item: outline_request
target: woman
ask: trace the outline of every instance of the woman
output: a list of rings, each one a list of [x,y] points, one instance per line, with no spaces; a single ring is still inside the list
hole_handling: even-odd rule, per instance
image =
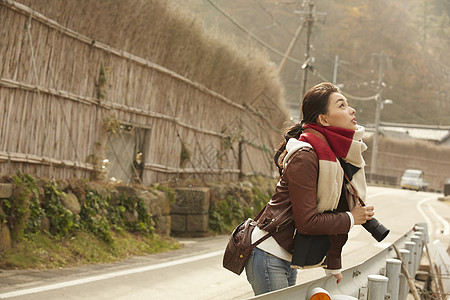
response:
[[[283,225],[267,239],[254,248],[246,267],[246,275],[256,295],[294,285],[297,277],[297,269],[291,267],[293,248],[293,238],[296,233],[308,235],[328,235],[330,244],[327,254],[325,270],[327,274],[333,274],[338,284],[341,280],[341,251],[348,237],[349,230],[355,225],[362,224],[373,218],[373,206],[361,206],[359,200],[364,202],[366,185],[364,176],[362,152],[367,148],[361,139],[365,129],[357,124],[354,109],[348,105],[347,100],[335,85],[328,83],[321,83],[311,88],[304,97],[302,105],[303,120],[286,131],[285,140],[277,149],[274,159],[280,173],[280,178],[274,194],[265,209],[257,218],[258,225],[252,233],[253,242],[266,235],[265,225],[284,209],[292,207],[293,221]]]

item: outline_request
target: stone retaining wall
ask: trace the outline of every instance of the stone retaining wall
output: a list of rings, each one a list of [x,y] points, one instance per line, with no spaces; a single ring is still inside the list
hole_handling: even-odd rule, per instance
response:
[[[58,186],[62,192],[59,198],[60,204],[76,216],[80,215],[82,207],[87,191],[93,191],[108,198],[109,205],[117,205],[119,197],[126,197],[132,205],[126,208],[124,220],[126,224],[133,224],[138,222],[137,201],[142,198],[145,208],[151,217],[155,232],[162,235],[169,235],[171,230],[170,201],[167,193],[153,188],[135,187],[126,185],[110,184],[98,184],[91,182],[86,183],[79,180],[74,180],[70,181],[58,181]],[[3,201],[0,201],[0,250],[11,247],[14,239],[12,229],[13,225],[8,223],[8,217],[5,213]],[[0,199],[8,199],[14,205],[16,191],[24,188],[20,186],[17,186],[13,183],[0,183]],[[36,181],[41,207],[46,195],[43,187],[51,181],[39,179]],[[50,220],[46,217],[41,217],[40,228],[43,231],[48,231],[50,227]],[[106,214],[105,209],[102,214]]]
[[[174,188],[175,196],[175,201],[171,205],[171,234],[178,236],[205,236],[213,234],[216,232],[227,233],[236,225],[247,217],[254,217],[259,211],[270,199],[276,184],[276,179],[264,177],[256,177],[256,176],[237,183],[233,182],[225,182],[209,183],[207,187],[184,187]],[[214,222],[212,215],[220,215],[223,227],[218,228],[214,228],[212,221]]]
[[[145,204],[145,208],[152,218],[156,233],[164,235],[186,236],[197,237],[211,235],[215,232],[226,232],[231,228],[211,228],[210,215],[212,210],[219,210],[217,214],[222,214],[225,209],[232,210],[233,219],[228,218],[224,222],[227,226],[231,226],[245,216],[253,216],[262,204],[267,202],[274,187],[274,180],[257,178],[253,183],[249,181],[238,183],[217,183],[211,184],[207,187],[177,187],[160,189],[119,184],[109,184],[89,182],[84,182],[80,180],[58,181],[57,185],[62,192],[59,198],[60,203],[75,215],[80,215],[87,191],[92,191],[100,195],[108,196],[109,206],[117,205],[121,196],[136,202],[141,198]],[[12,232],[3,209],[5,204],[0,201],[0,250],[12,247]],[[15,189],[24,188],[9,182],[0,184],[0,199],[8,198],[14,202]],[[44,188],[50,181],[42,179],[37,179],[36,184],[39,191],[39,200],[42,204],[46,196]],[[138,221],[137,209],[131,209],[127,207],[125,224],[132,224]],[[41,221],[41,230],[48,231],[51,224],[49,218],[43,217]],[[255,201],[256,185],[261,196],[258,205]],[[215,205],[221,201],[227,203],[225,208]],[[173,194],[172,200],[168,198]]]
[[[10,231],[6,223],[2,222],[0,222],[0,251],[4,249],[12,247],[11,246],[11,240]],[[12,196],[13,188],[13,184],[1,183],[0,184],[0,198],[9,198]],[[4,214],[2,207],[0,205],[0,215]]]
[[[176,201],[171,206],[171,215],[172,223],[171,232],[176,235],[203,236],[207,234],[209,230],[209,219],[210,197],[210,192],[209,188],[198,187],[196,188],[179,188],[175,189]]]

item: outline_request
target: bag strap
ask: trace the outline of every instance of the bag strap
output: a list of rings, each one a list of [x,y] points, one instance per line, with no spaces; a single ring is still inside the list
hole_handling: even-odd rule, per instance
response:
[[[365,206],[365,204],[360,197],[357,191],[350,182],[349,177],[348,179],[347,173],[346,175],[344,171],[345,180],[346,179],[348,183],[351,187],[355,196],[356,196],[358,200],[361,205],[361,206]]]
[[[272,236],[273,233],[269,233],[267,234],[261,238],[251,245],[253,249],[255,247],[267,239]]]
[[[255,242],[251,244],[251,247],[252,249],[267,239],[273,235],[273,231],[272,233],[269,233],[259,239]],[[256,227],[256,224],[253,226]]]

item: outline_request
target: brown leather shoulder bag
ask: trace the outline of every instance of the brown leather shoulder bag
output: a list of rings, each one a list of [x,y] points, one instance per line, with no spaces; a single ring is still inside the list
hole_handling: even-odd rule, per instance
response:
[[[223,267],[229,270],[238,275],[241,274],[248,260],[252,250],[256,246],[266,239],[272,235],[270,233],[266,235],[254,243],[252,245],[251,237],[253,230],[256,226],[256,221],[249,218],[237,226],[234,230],[230,237],[228,244],[227,244],[223,258]]]

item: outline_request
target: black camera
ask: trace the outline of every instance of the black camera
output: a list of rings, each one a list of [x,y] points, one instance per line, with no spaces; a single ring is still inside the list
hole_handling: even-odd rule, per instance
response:
[[[380,242],[389,234],[390,230],[385,227],[385,226],[378,222],[378,220],[374,218],[371,218],[373,219],[367,221],[363,224],[362,225],[367,231],[371,233],[374,238],[379,242]]]

